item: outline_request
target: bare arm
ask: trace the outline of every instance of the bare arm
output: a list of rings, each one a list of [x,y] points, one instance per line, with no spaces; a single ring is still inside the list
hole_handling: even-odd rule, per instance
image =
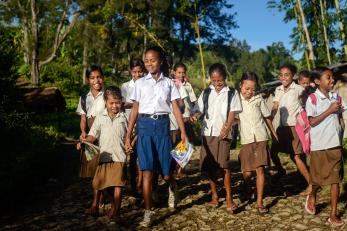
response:
[[[267,117],[263,119],[265,120],[265,122],[271,133],[272,138],[276,140],[278,143],[278,138],[275,130],[273,126],[271,117]]]
[[[344,132],[345,129],[345,124],[342,113],[340,113],[339,116],[339,120],[341,128]]]
[[[220,138],[224,139],[227,138],[235,119],[235,112],[231,111],[232,112],[229,112],[228,118],[222,129],[220,134]]]
[[[309,117],[309,121],[311,126],[314,127],[321,123],[323,120],[331,114],[337,112],[340,108],[340,103],[336,102],[332,102],[334,103],[331,103],[328,109],[319,115],[315,117]]]
[[[273,106],[271,110],[271,117],[274,118],[278,110],[279,104],[279,102],[275,101],[274,103],[273,101]]]
[[[82,114],[80,120],[80,127],[81,133],[80,137],[86,137],[87,135],[87,126],[88,128],[87,122],[87,118],[85,114]]]
[[[172,103],[172,105],[173,113],[180,129],[181,133],[181,139],[183,143],[188,142],[188,140],[185,129],[183,119],[182,114],[179,107],[177,100],[173,100]]]
[[[131,151],[132,149],[131,142],[131,138],[132,132],[136,122],[138,116],[139,104],[137,101],[134,101],[130,116],[128,124],[126,137],[125,142],[125,147],[127,152]]]

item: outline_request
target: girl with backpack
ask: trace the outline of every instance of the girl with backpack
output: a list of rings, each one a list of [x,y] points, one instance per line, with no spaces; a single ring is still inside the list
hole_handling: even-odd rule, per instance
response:
[[[267,143],[269,137],[267,131],[266,124],[275,140],[278,140],[276,133],[271,121],[271,111],[270,111],[261,95],[254,95],[258,84],[258,78],[256,74],[252,72],[247,72],[242,75],[240,86],[240,93],[242,108],[242,112],[238,114],[240,128],[241,148],[239,154],[239,159],[246,187],[247,199],[251,199],[252,191],[250,187],[252,171],[256,171],[257,178],[256,179],[257,198],[256,203],[256,207],[259,214],[263,214],[268,213],[268,209],[263,206],[263,195],[265,182],[264,167],[269,165],[269,155]]]
[[[342,179],[342,160],[341,135],[344,128],[342,121],[342,111],[346,108],[340,97],[332,91],[334,84],[333,74],[331,70],[326,67],[319,67],[311,72],[311,79],[313,79],[317,87],[312,96],[308,97],[306,104],[306,110],[309,122],[311,127],[310,131],[311,143],[310,148],[311,152],[310,169],[310,184],[312,184],[312,190],[306,199],[305,208],[306,212],[312,215],[316,213],[316,196],[318,188],[325,185],[330,185],[331,199],[331,210],[328,222],[333,226],[339,227],[345,224],[337,215],[337,205],[339,194],[339,185]]]
[[[209,204],[212,207],[219,207],[219,199],[217,191],[217,182],[220,170],[223,170],[224,182],[224,187],[226,191],[226,205],[227,211],[234,211],[237,207],[232,198],[231,185],[231,172],[229,168],[231,137],[231,129],[235,118],[235,114],[242,111],[239,95],[235,89],[229,88],[226,84],[227,72],[225,66],[219,63],[214,63],[209,69],[209,73],[211,81],[211,85],[203,91],[199,98],[194,110],[196,112],[192,117],[192,121],[196,121],[200,116],[202,120],[202,143],[200,157],[200,167],[202,171],[207,173],[210,180],[211,194],[212,198]]]

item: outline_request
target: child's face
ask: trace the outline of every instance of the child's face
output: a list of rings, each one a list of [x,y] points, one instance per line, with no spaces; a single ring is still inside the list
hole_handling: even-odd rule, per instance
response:
[[[186,72],[185,68],[181,67],[178,67],[175,72],[175,79],[178,79],[182,81],[184,78],[186,74]]]
[[[141,67],[140,66],[136,66],[132,68],[131,71],[131,75],[134,81],[135,81],[142,77],[143,75],[143,71]]]
[[[145,55],[145,61],[144,59],[145,66],[148,72],[152,74],[156,74],[161,71],[160,70],[161,61],[158,53],[154,51],[150,50]]]
[[[120,111],[122,103],[121,99],[113,97],[112,95],[108,95],[107,98],[106,103],[106,107],[109,115],[114,115],[118,113]]]
[[[103,86],[104,79],[100,72],[98,71],[92,71],[89,77],[88,78],[88,82],[91,89],[97,91],[101,91],[101,90]]]
[[[310,78],[306,77],[299,77],[298,83],[300,83],[298,84],[305,88],[309,86],[310,86]]]
[[[321,76],[320,79],[316,79],[315,82],[321,90],[326,91],[330,91],[332,90],[334,86],[334,82],[333,75],[332,71],[328,70],[326,71],[324,71]]]
[[[243,97],[247,100],[251,99],[254,95],[256,88],[256,82],[251,80],[244,80],[241,85],[241,89],[240,90]]]
[[[212,73],[210,77],[211,81],[212,84],[217,92],[218,92],[226,85],[225,80],[225,79],[220,73],[215,71],[215,72]]]
[[[281,70],[280,68],[279,78],[284,88],[286,88],[290,86],[290,85],[293,81],[293,77],[294,77],[292,72],[287,68],[282,68]]]

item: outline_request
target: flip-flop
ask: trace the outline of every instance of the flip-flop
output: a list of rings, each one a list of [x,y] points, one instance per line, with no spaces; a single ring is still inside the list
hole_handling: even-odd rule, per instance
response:
[[[259,215],[263,215],[268,213],[269,211],[269,209],[265,207],[257,207],[257,211]]]
[[[209,202],[208,205],[213,208],[217,208],[219,206],[219,202]]]
[[[345,222],[341,220],[341,222],[336,222],[332,220],[330,219],[332,218],[328,218],[328,220],[327,220],[329,224],[335,227],[340,227],[344,225],[345,223]]]
[[[232,207],[227,207],[226,209],[228,212],[232,212],[236,210],[238,207],[234,202],[231,206]]]
[[[315,215],[316,212],[315,209],[311,210],[308,208],[308,204],[309,196],[311,195],[307,195],[306,197],[305,206],[305,210],[308,214],[313,215]]]

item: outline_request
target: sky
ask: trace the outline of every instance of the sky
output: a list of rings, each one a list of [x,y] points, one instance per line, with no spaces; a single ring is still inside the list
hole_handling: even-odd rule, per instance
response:
[[[231,10],[237,13],[235,18],[239,28],[231,30],[234,37],[240,40],[246,40],[251,47],[252,51],[264,48],[274,42],[283,42],[286,48],[291,51],[292,46],[290,43],[290,36],[292,29],[295,25],[294,21],[287,23],[283,23],[284,13],[276,10],[267,8],[267,0],[227,0],[235,6]],[[300,58],[302,54],[293,54],[294,58]]]

